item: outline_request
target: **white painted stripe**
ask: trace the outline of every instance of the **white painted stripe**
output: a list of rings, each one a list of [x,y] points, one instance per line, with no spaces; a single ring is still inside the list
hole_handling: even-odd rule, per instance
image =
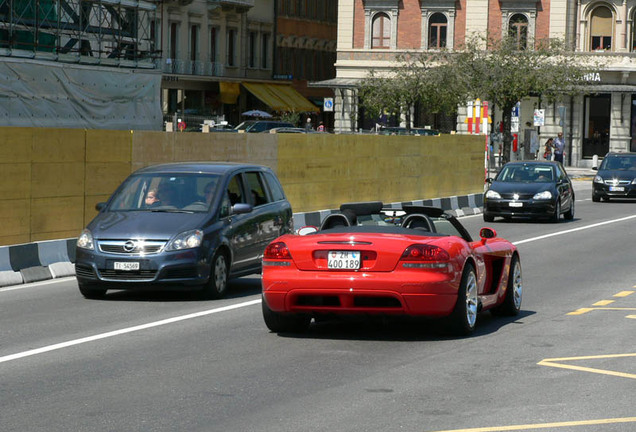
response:
[[[71,276],[67,277],[45,280],[45,281],[32,282],[27,284],[23,284],[11,286],[0,288],[0,292],[10,291],[23,289],[30,288],[47,285],[64,282],[67,282],[75,278],[75,276]]]
[[[261,303],[260,297],[259,299],[217,308],[180,316],[149,323],[104,333],[64,342],[1,357],[0,358],[0,363],[3,363],[27,357],[41,354],[86,343],[134,332],[148,329],[187,320],[198,318],[209,315],[259,304]]]
[[[607,221],[585,226],[563,231],[557,232],[536,237],[524,240],[517,241],[512,243],[516,245],[540,240],[556,236],[558,236],[584,230],[595,228],[601,226],[624,221],[636,218],[636,215],[626,217]]]

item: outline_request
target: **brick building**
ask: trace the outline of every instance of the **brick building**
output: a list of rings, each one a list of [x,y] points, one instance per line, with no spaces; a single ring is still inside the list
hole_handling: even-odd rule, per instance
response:
[[[372,70],[391,67],[397,55],[404,52],[444,48],[452,49],[462,43],[468,35],[477,34],[494,36],[508,34],[515,36],[526,49],[532,49],[539,40],[547,38],[562,38],[578,55],[595,57],[603,66],[589,77],[595,85],[592,93],[547,104],[539,98],[527,98],[521,101],[519,110],[520,138],[527,122],[533,122],[534,109],[544,109],[546,123],[538,129],[541,143],[563,130],[566,140],[566,165],[591,166],[594,154],[602,157],[607,151],[636,151],[636,108],[636,66],[634,62],[636,43],[634,20],[636,12],[636,0],[613,0],[601,2],[593,0],[430,0],[340,0],[338,6],[338,30],[336,78],[311,85],[331,87],[335,92],[335,128],[338,133],[369,128],[369,121],[358,108],[356,84]],[[460,133],[466,133],[466,107],[459,107],[457,117],[452,123],[452,129]],[[438,125],[424,122],[440,121],[427,115],[424,107],[415,117],[414,126]],[[494,125],[502,115],[495,110]],[[520,151],[513,159],[527,157]]]

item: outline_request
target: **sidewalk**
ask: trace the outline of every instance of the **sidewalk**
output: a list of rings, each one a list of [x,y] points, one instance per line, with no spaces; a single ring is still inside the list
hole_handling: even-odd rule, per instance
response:
[[[573,180],[587,180],[587,179],[591,180],[596,175],[596,171],[590,168],[582,168],[576,167],[564,166],[565,169],[569,177]],[[491,167],[489,170],[489,177],[494,178],[498,172],[498,168]]]

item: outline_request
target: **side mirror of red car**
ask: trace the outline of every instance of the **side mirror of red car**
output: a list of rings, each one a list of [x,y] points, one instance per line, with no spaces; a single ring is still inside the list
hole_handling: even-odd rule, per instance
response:
[[[318,231],[318,229],[314,226],[304,226],[297,230],[297,234],[302,236],[310,234],[312,234]]]
[[[497,235],[496,231],[491,228],[485,227],[481,229],[479,234],[482,241],[485,245],[487,239],[491,239],[496,237]]]

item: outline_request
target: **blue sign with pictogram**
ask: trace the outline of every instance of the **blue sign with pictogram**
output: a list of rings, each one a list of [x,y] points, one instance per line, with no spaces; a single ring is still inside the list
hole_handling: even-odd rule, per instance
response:
[[[327,112],[327,111],[331,112],[333,111],[334,103],[333,98],[324,98],[323,107],[323,111]]]

